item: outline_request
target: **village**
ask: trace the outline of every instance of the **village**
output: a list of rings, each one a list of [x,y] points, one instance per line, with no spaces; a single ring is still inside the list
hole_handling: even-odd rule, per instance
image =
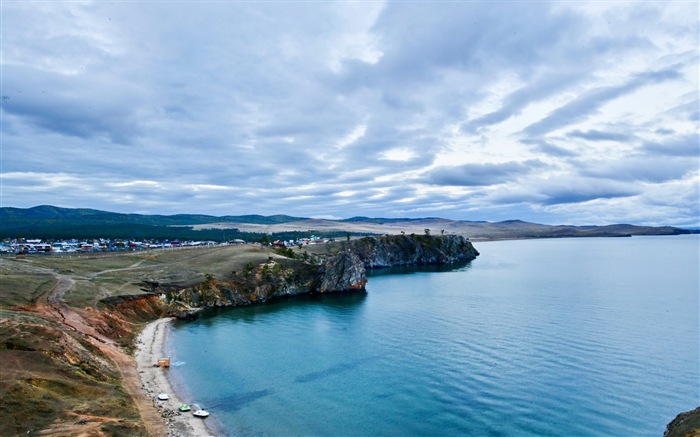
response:
[[[189,248],[207,246],[220,246],[240,244],[258,244],[262,246],[287,247],[300,247],[312,244],[321,244],[335,240],[311,235],[310,237],[300,238],[296,240],[275,240],[270,242],[268,237],[262,237],[261,241],[252,243],[241,239],[235,239],[223,242],[209,241],[148,240],[138,241],[119,239],[100,238],[82,241],[76,239],[58,240],[49,240],[21,238],[0,242],[0,254],[51,255],[119,252],[166,249]]]

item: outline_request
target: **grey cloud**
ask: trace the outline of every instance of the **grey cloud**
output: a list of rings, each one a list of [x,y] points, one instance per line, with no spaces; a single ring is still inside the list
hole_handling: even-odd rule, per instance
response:
[[[670,138],[663,142],[653,141],[646,141],[641,149],[647,152],[668,156],[689,157],[700,158],[700,138],[697,133],[689,134]],[[696,159],[695,163],[697,166],[698,162]]]
[[[590,141],[606,141],[627,142],[635,138],[632,135],[624,133],[608,132],[596,130],[592,129],[587,131],[575,130],[568,133],[567,132],[567,136],[573,138],[579,138],[584,139]]]
[[[576,98],[555,110],[547,116],[537,122],[530,125],[523,130],[527,136],[537,136],[546,134],[552,131],[584,119],[596,111],[604,104],[610,101],[649,85],[680,78],[680,73],[672,68],[662,70],[642,73],[635,76],[623,84],[598,88],[590,91]]]
[[[539,77],[511,94],[506,98],[502,107],[498,110],[477,118],[466,123],[462,126],[462,130],[466,132],[475,132],[480,128],[500,123],[522,112],[525,107],[572,86],[583,80],[587,76],[579,69],[574,69],[574,71],[567,71],[567,66],[559,66],[565,71],[546,71],[539,74]]]
[[[44,129],[61,134],[85,138],[93,138],[100,135],[105,135],[113,142],[126,144],[132,142],[134,137],[142,132],[137,119],[136,110],[142,103],[142,92],[136,87],[125,84],[119,84],[119,79],[96,80],[79,75],[68,77],[57,74],[49,74],[36,70],[22,67],[6,66],[4,70],[4,94],[6,98],[2,107],[3,111],[19,116]]]
[[[665,115],[675,118],[684,119],[693,122],[698,122],[700,119],[700,101],[697,97],[697,92],[690,96],[689,101],[678,105],[665,111]],[[694,84],[697,85],[697,80]]]
[[[661,128],[659,128],[655,130],[655,133],[662,135],[671,135],[675,133],[675,131],[671,129]]]
[[[637,155],[618,160],[590,161],[581,164],[581,174],[585,176],[621,181],[653,183],[661,183],[684,178],[689,171],[697,170],[699,163],[688,160],[671,157],[657,157],[645,155]]]
[[[571,55],[572,49],[566,42],[581,37],[581,19],[564,8],[556,9],[549,3],[510,3],[506,9],[495,3],[397,3],[391,2],[386,5],[373,28],[381,43],[382,57],[375,65],[355,60],[344,61],[342,73],[328,78],[329,84],[345,94],[364,89],[380,88],[384,91],[390,106],[405,102],[397,97],[412,95],[432,85],[443,82],[447,71],[463,72],[464,76],[460,83],[443,85],[459,89],[462,95],[470,99],[476,97],[481,87],[498,76],[494,70],[514,71],[528,79],[543,63],[565,54]],[[554,82],[553,77],[542,81],[543,88]]]
[[[547,198],[541,202],[546,205],[568,204],[581,203],[599,199],[608,199],[629,197],[639,194],[640,190],[636,188],[627,187],[594,185],[583,185],[583,186],[556,188],[547,188],[540,191]]]
[[[388,50],[381,62],[393,71],[403,71],[403,76],[424,77],[437,67],[479,70],[487,66],[493,66],[507,62],[510,69],[513,65],[530,66],[548,57],[547,47],[551,42],[561,38],[568,32],[574,32],[578,25],[573,15],[563,10],[554,12],[550,3],[512,3],[505,9],[494,3],[460,3],[456,4],[394,3],[387,4],[374,29],[382,34],[384,45]],[[528,26],[533,22],[538,22],[538,26]]]
[[[484,186],[498,184],[512,181],[529,173],[536,169],[546,168],[546,164],[538,160],[531,160],[523,162],[513,162],[489,164],[468,164],[451,167],[439,167],[426,174],[423,181],[428,184],[439,185],[464,186]]]
[[[579,153],[573,151],[553,144],[547,141],[539,139],[522,139],[521,143],[534,146],[533,148],[535,152],[539,152],[543,153],[548,156],[555,157],[566,158],[579,156]]]

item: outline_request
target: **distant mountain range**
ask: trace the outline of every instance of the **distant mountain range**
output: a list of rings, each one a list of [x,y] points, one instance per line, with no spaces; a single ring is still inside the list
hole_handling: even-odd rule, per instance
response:
[[[429,232],[433,234],[445,233],[458,234],[474,239],[551,238],[574,237],[613,237],[639,235],[673,235],[695,233],[700,231],[667,226],[655,227],[620,224],[601,226],[544,225],[516,220],[497,222],[451,220],[438,218],[379,218],[357,217],[341,220],[324,220],[283,215],[263,216],[259,215],[215,216],[195,214],[161,215],[125,214],[89,209],[74,209],[43,205],[27,209],[8,207],[0,208],[0,238],[82,238],[86,236],[112,238],[158,238],[209,239],[220,240],[234,238],[256,239],[265,234],[285,234],[305,232],[313,232],[326,235],[339,234],[408,234]]]

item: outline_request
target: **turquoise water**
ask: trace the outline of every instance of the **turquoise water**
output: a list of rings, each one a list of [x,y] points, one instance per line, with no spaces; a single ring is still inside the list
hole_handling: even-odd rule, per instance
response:
[[[696,236],[506,241],[474,244],[482,254],[477,260],[454,269],[400,269],[370,275],[367,293],[292,299],[266,305],[212,312],[194,322],[175,323],[168,341],[173,360],[185,363],[171,368],[171,378],[183,385],[190,401],[202,404],[228,435],[317,435],[321,436],[374,435],[662,435],[665,425],[679,412],[700,406],[699,340],[700,240]]]

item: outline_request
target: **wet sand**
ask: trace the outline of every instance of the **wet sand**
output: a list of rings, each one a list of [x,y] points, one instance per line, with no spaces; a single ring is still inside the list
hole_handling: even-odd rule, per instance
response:
[[[173,388],[167,376],[168,369],[154,366],[158,359],[164,357],[164,342],[168,325],[172,319],[168,318],[162,318],[147,325],[140,333],[136,343],[137,349],[135,355],[138,371],[142,384],[143,394],[146,398],[150,399],[164,421],[168,429],[168,437],[204,437],[216,435],[206,425],[206,419],[197,418],[190,412],[181,412],[177,409],[183,402]],[[169,399],[164,401],[158,400],[157,396],[161,393],[168,393]]]

